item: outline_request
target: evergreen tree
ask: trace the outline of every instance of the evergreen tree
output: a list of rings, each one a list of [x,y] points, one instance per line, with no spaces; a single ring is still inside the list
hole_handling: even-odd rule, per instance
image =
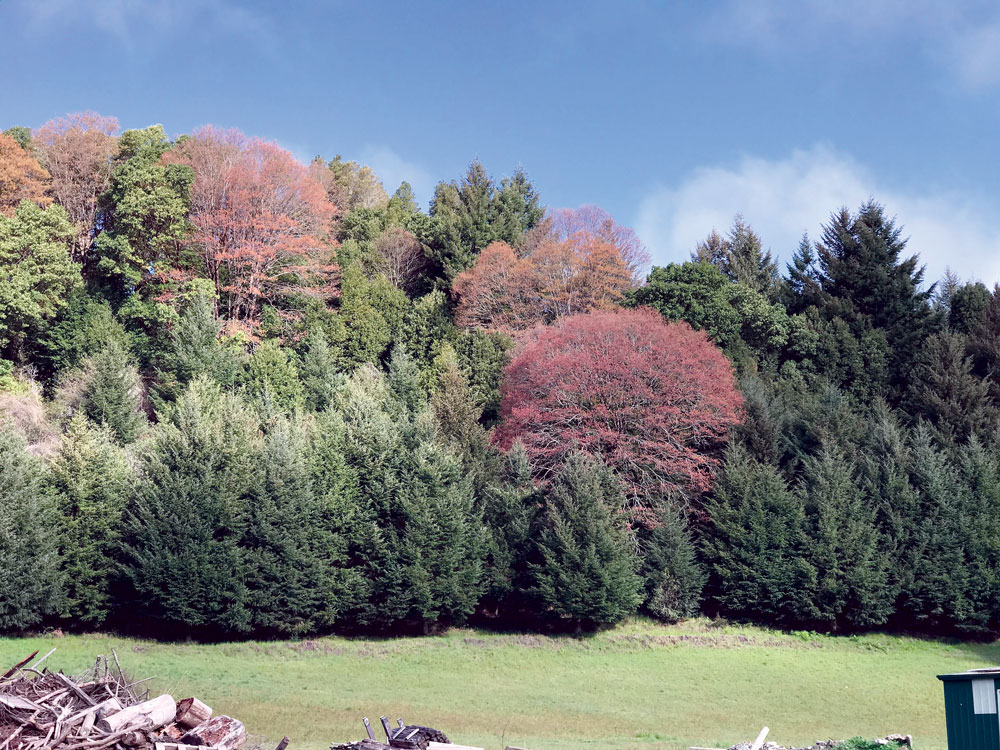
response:
[[[200,376],[209,377],[224,386],[233,387],[242,377],[244,352],[220,344],[219,339],[221,324],[215,317],[213,296],[209,293],[199,293],[195,292],[186,302],[176,323],[169,332],[169,340],[157,369],[157,385],[154,401],[158,409],[176,399],[192,380]]]
[[[426,393],[422,385],[420,372],[415,362],[402,347],[397,345],[393,349],[389,365],[388,384],[397,402],[402,405],[409,415],[417,414],[427,403]]]
[[[565,620],[579,627],[586,623],[601,625],[613,624],[634,613],[641,602],[642,578],[636,573],[637,557],[617,511],[623,504],[620,484],[611,471],[597,460],[583,453],[570,453],[545,495],[536,542],[540,562],[531,564],[532,594],[549,615]]]
[[[327,524],[321,500],[314,493],[306,434],[302,423],[279,418],[265,438],[253,499],[249,504],[246,527],[241,543],[247,591],[247,607],[252,628],[258,632],[292,634],[308,633],[336,621],[341,603],[336,575],[343,545],[337,530]]]
[[[223,393],[217,384],[204,377],[194,380],[177,401],[168,421],[158,425],[143,467],[143,477],[128,509],[125,522],[125,575],[134,590],[133,610],[172,632],[246,633],[252,626],[241,541],[246,528],[248,506],[253,500],[259,478],[260,451],[257,422],[237,396]]]
[[[328,344],[327,339],[321,328],[314,328],[308,335],[299,371],[305,395],[305,405],[308,410],[313,412],[325,410],[332,402],[336,391],[343,381],[338,370],[335,353]]]
[[[962,513],[963,507],[962,485],[956,469],[945,455],[934,446],[930,430],[918,426],[911,440],[911,481],[918,498],[907,525],[910,531],[897,547],[894,564],[900,571],[901,588],[898,609],[900,626],[934,632],[964,630],[975,618],[970,606],[969,594],[973,583],[970,579],[968,562],[964,553],[966,542]]]
[[[274,410],[284,415],[304,407],[306,399],[305,390],[300,379],[294,358],[287,349],[282,348],[272,339],[258,345],[249,361],[245,383],[245,393],[250,402],[262,406],[266,412]]]
[[[471,484],[458,459],[441,445],[430,413],[411,414],[397,400],[385,378],[371,367],[362,367],[351,377],[338,396],[337,408],[344,425],[344,458],[356,483],[357,498],[351,537],[350,564],[354,571],[354,585],[364,589],[367,595],[350,617],[359,624],[390,628],[410,624],[428,628],[439,620],[462,621],[473,611],[481,593],[483,576],[484,532],[474,501]]]
[[[95,424],[107,426],[117,443],[124,445],[135,441],[148,424],[143,409],[143,386],[141,377],[136,367],[130,360],[130,354],[112,339],[99,353],[91,359],[88,367],[89,375],[83,391],[82,410]]]
[[[736,215],[728,236],[723,238],[714,230],[705,241],[699,243],[692,255],[692,260],[696,262],[707,262],[717,267],[732,282],[742,284],[772,301],[776,298],[779,286],[779,276],[776,262],[772,258],[770,251],[764,251],[759,237],[741,215]]]
[[[0,631],[6,632],[23,630],[39,623],[47,616],[56,613],[62,602],[64,579],[59,569],[57,518],[52,495],[45,489],[43,465],[36,457],[28,453],[24,441],[10,426],[0,424],[0,572]]]
[[[989,383],[973,374],[973,359],[967,355],[967,338],[962,334],[945,332],[930,336],[917,358],[908,396],[908,411],[912,416],[925,418],[942,433],[942,439],[949,443],[967,440],[973,434],[991,434],[1000,419],[997,408],[991,401]]]
[[[697,613],[706,577],[696,558],[695,548],[683,516],[673,507],[664,507],[659,512],[656,525],[644,534],[640,547],[642,555],[642,573],[645,583],[645,610],[659,619],[670,622],[693,616]]]
[[[538,224],[544,213],[537,194],[524,172],[519,170],[510,178],[502,180],[499,190],[480,162],[475,159],[459,182],[439,183],[430,206],[430,215],[433,221],[433,237],[430,248],[430,256],[438,264],[441,276],[450,284],[459,273],[471,267],[481,251],[494,241],[501,241],[514,246],[526,231]]]
[[[918,256],[901,257],[907,244],[894,220],[887,217],[882,206],[871,201],[862,205],[854,217],[845,209],[832,215],[817,246],[819,277],[827,317],[840,316],[850,323],[858,336],[867,325],[884,331],[891,344],[889,363],[889,383],[898,395],[905,389],[911,363],[923,340],[939,326],[930,304],[934,286],[922,290],[924,268],[918,266]]]
[[[806,620],[809,603],[803,600],[818,573],[805,555],[809,542],[806,533],[806,515],[801,498],[789,489],[785,481],[773,467],[755,460],[737,445],[730,445],[713,494],[706,502],[707,527],[702,540],[703,553],[710,573],[709,590],[714,605],[727,615],[756,618],[779,625],[790,625]]]
[[[816,572],[814,589],[805,591],[809,598],[810,619],[825,627],[836,629],[843,627],[865,628],[884,624],[893,610],[888,587],[888,564],[875,523],[875,511],[867,501],[858,483],[854,465],[840,449],[824,444],[816,455],[805,459],[803,477],[797,490],[807,513],[807,532],[810,538],[806,558]]]
[[[59,548],[66,584],[66,596],[61,615],[74,623],[84,623],[91,626],[100,625],[106,620],[114,605],[113,583],[116,577],[118,552],[121,540],[122,517],[135,477],[127,456],[108,427],[96,427],[79,413],[70,423],[62,439],[60,451],[53,463],[50,480],[59,509]]]
[[[504,458],[502,473],[482,494],[481,504],[482,516],[488,531],[485,561],[487,582],[483,604],[499,616],[501,608],[510,611],[527,609],[528,603],[523,596],[530,587],[528,565],[531,549],[532,532],[538,511],[539,493],[533,481],[532,468],[523,444],[517,442]]]
[[[961,629],[968,633],[983,633],[995,630],[1000,622],[1000,510],[1000,464],[996,456],[975,436],[959,451],[959,467],[963,488],[960,504],[960,542],[965,555],[964,572],[969,577],[967,617],[962,618]]]

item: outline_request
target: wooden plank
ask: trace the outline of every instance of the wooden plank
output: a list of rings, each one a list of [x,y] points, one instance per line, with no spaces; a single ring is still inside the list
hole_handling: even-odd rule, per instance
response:
[[[769,731],[769,727],[764,726],[760,732],[758,736],[751,747],[751,750],[760,750]]]

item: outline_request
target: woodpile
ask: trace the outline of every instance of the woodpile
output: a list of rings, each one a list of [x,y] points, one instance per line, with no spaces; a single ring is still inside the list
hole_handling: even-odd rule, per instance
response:
[[[52,652],[35,663],[36,652],[0,675],[0,750],[240,750],[246,738],[244,724],[229,716],[213,716],[212,708],[196,698],[186,698],[178,702],[166,694],[151,698],[146,690],[140,688],[148,679],[132,681],[122,671],[114,651],[111,659],[100,657],[88,672],[75,678],[43,668],[42,664]],[[284,750],[287,738],[280,747]]]
[[[380,717],[386,742],[377,740],[369,719],[365,716],[363,723],[368,737],[358,741],[331,745],[331,750],[482,750],[482,748],[452,744],[448,738],[439,730],[419,725],[406,725],[401,718],[393,728],[385,717]]]

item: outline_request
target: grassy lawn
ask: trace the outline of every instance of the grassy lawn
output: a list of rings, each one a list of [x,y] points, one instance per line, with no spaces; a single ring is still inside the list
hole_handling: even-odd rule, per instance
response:
[[[35,649],[58,648],[46,664],[69,673],[81,671],[99,654],[115,648],[127,672],[138,677],[155,676],[153,692],[169,692],[176,698],[197,695],[220,712],[240,718],[264,743],[289,735],[292,750],[322,750],[331,742],[363,737],[361,717],[367,714],[377,727],[379,714],[440,728],[455,742],[502,749],[506,743],[540,750],[576,748],[678,750],[693,745],[724,747],[754,737],[764,723],[772,729],[768,739],[785,744],[861,735],[872,737],[895,731],[913,733],[918,750],[946,750],[942,690],[935,674],[1000,663],[1000,645],[956,644],[877,635],[845,638],[783,634],[753,627],[716,627],[701,619],[670,627],[637,621],[597,635],[578,639],[454,630],[445,636],[381,640],[327,639],[227,644],[164,644],[99,635],[0,639],[0,665],[12,664]]]

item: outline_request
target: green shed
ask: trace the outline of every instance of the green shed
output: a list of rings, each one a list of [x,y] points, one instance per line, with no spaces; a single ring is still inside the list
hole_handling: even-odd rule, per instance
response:
[[[1000,667],[986,668],[961,673],[937,675],[939,679],[943,682],[948,746],[949,750],[1000,750],[1000,718],[997,707],[1000,688]]]

